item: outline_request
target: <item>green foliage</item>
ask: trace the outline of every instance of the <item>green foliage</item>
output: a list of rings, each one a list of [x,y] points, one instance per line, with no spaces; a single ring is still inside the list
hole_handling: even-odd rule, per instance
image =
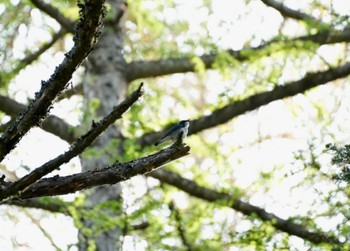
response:
[[[154,11],[159,11],[162,6],[158,3],[153,4],[154,9],[149,9],[145,8],[145,0],[138,0],[136,1],[128,1],[128,17],[130,21],[134,24],[133,33],[135,28],[141,36],[136,40],[129,41],[130,46],[133,52],[143,57],[149,53],[154,58],[154,47],[153,48],[149,45],[153,43],[153,47],[154,45],[154,41],[163,33],[164,29],[164,23],[153,15]],[[144,46],[140,46],[139,42]]]
[[[215,51],[217,47],[216,43],[208,36],[203,37],[189,32],[190,28],[191,16],[175,15],[166,15],[173,12],[177,8],[185,3],[173,1],[152,1],[152,5],[147,1],[141,0],[128,2],[129,16],[129,20],[134,24],[130,26],[130,32],[133,33],[137,30],[138,37],[128,37],[126,42],[130,49],[130,54],[126,55],[127,59],[133,59],[137,58],[148,59],[158,59],[164,57],[177,57],[186,56],[190,57],[195,56],[194,50],[202,49],[207,52]],[[209,8],[210,4],[207,0],[203,5]],[[207,29],[206,25],[203,21],[202,26],[203,30]]]
[[[240,65],[239,61],[237,60],[228,53],[229,52],[224,51],[220,51],[217,55],[213,64],[213,68],[218,70],[220,73],[224,78],[224,79],[228,79],[229,78],[232,71],[236,66]]]
[[[101,156],[102,151],[99,150],[95,148],[88,148],[88,149],[84,151],[81,155],[83,158],[90,159],[96,158],[100,156]]]
[[[144,94],[140,101],[133,105],[128,112],[124,115],[123,124],[123,132],[127,138],[136,140],[139,137],[146,133],[154,131],[155,128],[159,127],[159,124],[165,122],[163,121],[154,119],[159,113],[159,103],[161,100],[161,94],[162,90],[161,86],[151,86],[146,83],[144,89]],[[132,82],[129,90],[133,90],[137,88],[139,84],[143,80]],[[147,102],[143,101],[147,100]]]
[[[70,19],[73,21],[74,21],[78,20],[79,16],[79,9],[77,5],[77,0],[56,0],[51,2],[50,3],[50,4],[59,10],[65,17]]]
[[[88,246],[87,251],[96,251],[97,250],[97,246],[95,241],[91,240],[88,240]]]
[[[267,247],[267,243],[268,243],[272,240],[272,236],[275,234],[275,230],[270,223],[266,222],[267,223],[256,223],[251,229],[242,233],[238,234],[239,238],[239,243],[238,245],[242,247],[243,250],[258,250],[263,251],[268,250]]]
[[[15,53],[11,49],[16,39],[19,35],[18,31],[19,27],[23,28],[27,28],[30,24],[30,15],[31,9],[28,5],[27,1],[17,1],[19,2],[4,0],[6,1],[2,1],[0,5],[3,6],[6,11],[0,14],[1,34],[0,51],[2,52],[0,55],[0,90],[7,90],[8,85],[10,81],[19,71],[13,72],[12,70],[18,64],[19,58],[15,57]]]
[[[201,77],[204,77],[206,69],[204,62],[202,61],[200,57],[192,57],[191,61],[194,65],[195,72],[199,74],[198,75]]]
[[[123,143],[123,153],[124,153],[121,160],[123,162],[129,161],[133,159],[136,159],[142,157],[143,154],[147,153],[148,149],[142,149],[140,145],[136,144],[135,144],[134,140],[125,140]]]
[[[87,209],[81,205],[84,200],[83,196],[78,198],[69,208],[69,212],[74,221],[74,224],[88,241],[89,250],[96,250],[96,244],[92,239],[95,237],[100,235],[101,233],[110,231],[114,229],[120,229],[124,228],[124,219],[121,217],[119,215],[122,206],[120,201],[106,201],[99,204],[92,208]],[[84,222],[88,221],[92,228],[85,227]]]
[[[156,19],[152,14],[152,12],[148,11],[145,7],[144,2],[146,1],[141,0],[138,0],[134,1],[128,1],[128,7],[130,14],[130,19],[134,21],[137,26],[139,32],[147,32],[147,33],[151,31],[153,38],[156,37],[162,32],[163,28],[163,23]],[[157,4],[158,6],[155,8],[160,8],[161,5]]]
[[[279,35],[274,38],[274,40],[268,43],[263,47],[258,49],[243,49],[240,51],[240,55],[245,58],[252,62],[265,57],[273,55],[273,56],[281,54],[281,55],[288,56],[289,59],[292,56],[299,56],[305,53],[310,54],[315,52],[319,46],[318,44],[310,41],[305,41],[292,39],[289,37],[283,35]]]
[[[185,140],[191,147],[191,155],[170,164],[165,167],[195,181],[198,185],[230,194],[231,201],[224,200],[211,203],[196,199],[175,188],[147,178],[141,179],[144,184],[122,183],[132,194],[122,199],[132,202],[107,201],[92,208],[85,208],[85,197],[79,196],[68,208],[76,226],[89,241],[87,250],[97,250],[96,243],[90,239],[106,231],[125,230],[127,235],[137,240],[147,241],[150,250],[186,250],[177,225],[182,225],[185,237],[195,250],[229,250],[233,248],[244,250],[293,250],[293,244],[288,235],[275,230],[272,222],[263,222],[255,215],[245,217],[228,207],[236,199],[250,201],[250,196],[257,191],[260,198],[270,198],[270,188],[299,173],[305,175],[295,179],[292,188],[317,189],[318,181],[328,181],[322,170],[325,166],[318,158],[316,138],[311,139],[309,149],[297,151],[292,165],[295,173],[289,174],[290,165],[286,163],[278,164],[267,171],[262,168],[247,171],[247,179],[256,174],[258,178],[251,186],[243,188],[236,184],[235,171],[240,168],[240,159],[233,165],[236,152],[258,145],[259,150],[263,148],[263,137],[252,140],[232,138],[231,146],[226,146],[222,134],[236,130],[235,125],[243,116],[215,128],[189,137]],[[186,116],[192,120],[224,106],[263,91],[268,91],[291,80],[297,79],[314,66],[319,48],[318,44],[295,39],[283,33],[284,25],[289,25],[289,21],[280,25],[281,32],[267,42],[261,40],[261,47],[240,49],[238,60],[221,47],[219,39],[210,37],[208,22],[212,20],[214,2],[206,0],[197,8],[207,11],[207,20],[200,23],[198,31],[194,32],[191,23],[197,16],[181,17],[178,7],[183,1],[153,1],[137,0],[128,2],[125,54],[128,62],[139,59],[179,58],[185,56],[193,63],[196,74],[187,74],[149,79],[141,102],[137,102],[117,123],[122,129],[123,139],[109,139],[108,145],[103,149],[90,148],[83,153],[84,158],[90,159],[102,156],[110,162],[133,160],[160,149],[152,146],[142,148],[135,142],[148,132],[159,131],[176,122],[182,116]],[[18,36],[19,25],[28,28],[33,24],[29,21],[32,9],[28,1],[5,1],[1,3],[7,10],[0,15],[2,37],[0,59],[1,66],[0,83],[5,91],[7,85],[25,65],[9,50]],[[332,229],[335,235],[348,238],[350,232],[348,207],[349,187],[336,187],[308,199],[318,201],[308,212],[316,220],[325,218],[335,225]],[[328,150],[334,155],[333,164],[341,168],[335,178],[350,183],[350,172],[348,166],[350,159],[350,146],[328,145]],[[322,100],[313,103],[316,120],[298,127],[310,127],[316,131],[312,122],[322,126],[337,126],[327,108],[327,103]],[[61,0],[50,2],[66,16],[74,20],[78,19],[75,1]],[[104,100],[93,99],[87,106],[82,122],[89,128],[92,120],[98,121],[96,113]],[[329,26],[313,21],[306,21],[301,32],[294,34],[314,34],[328,30]],[[289,219],[313,230],[319,230],[322,224],[307,217],[298,215]],[[208,71],[200,57],[201,54],[211,54],[218,51],[213,67],[216,71]],[[349,18],[332,13],[335,27],[349,27]],[[291,141],[295,144],[302,144],[305,132],[301,138],[297,134],[283,136],[285,141]],[[133,223],[147,221],[150,227],[135,233],[131,227]],[[258,129],[248,130],[248,121],[238,133],[249,139]],[[260,109],[245,115],[253,120],[252,124],[260,124]],[[306,243],[310,250],[329,250],[329,246],[319,246]],[[251,165],[259,165],[263,157],[252,153],[249,158],[257,160]],[[168,206],[173,200],[180,215],[180,220],[175,217],[175,212]],[[92,228],[84,227],[83,218],[92,221]],[[243,13],[238,19],[221,22],[238,22],[250,13]],[[129,91],[133,91],[142,79],[130,84]],[[91,85],[95,83],[94,76],[84,76]],[[266,141],[275,140],[274,132],[266,137]],[[290,203],[286,195],[286,201],[280,201],[281,206]],[[174,9],[174,18],[165,15]],[[329,11],[322,6],[314,5],[320,10]],[[43,203],[52,203],[52,200],[40,199]],[[28,53],[34,49],[30,47],[23,50]],[[212,78],[213,72],[222,77]],[[240,230],[241,223],[249,225]],[[344,222],[333,223],[342,217]],[[321,206],[328,207],[320,213]],[[317,62],[320,69],[324,66]],[[109,17],[113,15],[111,7]],[[61,206],[68,206],[63,201]],[[213,84],[212,79],[219,80]],[[254,1],[244,1],[250,4]],[[273,158],[278,157],[278,151]]]
[[[338,146],[334,144],[330,144],[326,145],[326,150],[333,154],[332,163],[333,164],[337,166],[341,169],[334,177],[336,180],[340,181],[344,181],[350,184],[350,170],[349,166],[350,162],[350,145]]]

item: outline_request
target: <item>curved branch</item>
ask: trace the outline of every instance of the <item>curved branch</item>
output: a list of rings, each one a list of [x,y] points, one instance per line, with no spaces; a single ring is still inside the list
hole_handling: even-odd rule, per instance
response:
[[[317,86],[325,84],[336,79],[348,76],[350,73],[350,62],[336,68],[332,68],[326,71],[313,73],[309,73],[302,79],[288,83],[282,86],[276,86],[273,90],[259,93],[251,96],[243,100],[234,102],[212,112],[212,114],[191,121],[188,133],[188,135],[194,134],[206,129],[208,129],[227,122],[233,118],[246,112],[256,109],[273,101],[281,99],[305,92],[305,91]],[[139,139],[138,143],[143,146],[150,145],[154,143],[164,132],[154,132],[152,133],[146,134]]]
[[[13,124],[10,125],[0,138],[0,162],[8,154],[28,131],[34,126],[40,124],[41,120],[45,117],[49,111],[53,101],[66,86],[76,69],[92,50],[97,41],[105,12],[104,1],[90,1],[86,0],[84,5],[79,3],[81,17],[75,29],[76,33],[73,39],[75,44],[71,50],[67,53],[62,63],[57,68],[48,81],[43,81],[41,89],[36,95],[35,99],[30,105],[26,111],[17,118]]]
[[[21,193],[16,196],[16,199],[24,199],[36,197],[60,195],[72,193],[97,186],[115,184],[131,178],[136,175],[149,173],[153,170],[166,164],[171,161],[175,160],[189,154],[190,147],[184,145],[171,146],[156,153],[142,158],[123,163],[116,162],[112,165],[105,168],[72,175],[63,177],[55,176],[51,178],[45,178],[40,180]]]
[[[192,196],[211,202],[217,202],[221,205],[227,206],[248,216],[255,215],[262,220],[270,222],[276,229],[309,241],[316,244],[322,243],[341,244],[339,240],[332,236],[328,236],[324,233],[320,232],[313,232],[305,228],[305,227],[290,220],[285,220],[259,207],[252,205],[237,198],[232,198],[231,194],[220,192],[200,186],[193,181],[186,179],[175,173],[164,169],[159,169],[148,174],[148,175],[165,183],[176,187]]]
[[[40,0],[31,0],[31,1],[34,5],[36,7],[54,19],[60,24],[68,31],[72,33],[74,33],[74,30],[75,22],[74,22],[67,18],[63,16],[61,12],[59,10],[52,6]]]

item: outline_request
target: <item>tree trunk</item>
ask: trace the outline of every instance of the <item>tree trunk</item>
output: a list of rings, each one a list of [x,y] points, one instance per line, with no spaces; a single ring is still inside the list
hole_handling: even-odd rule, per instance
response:
[[[114,106],[123,101],[126,96],[127,88],[128,84],[124,75],[125,61],[123,55],[123,17],[126,6],[125,1],[113,0],[108,2],[111,7],[109,14],[106,20],[104,30],[100,37],[98,44],[89,56],[83,81],[84,91],[84,97],[86,101],[87,114],[93,115],[84,123],[91,123],[93,119],[104,116],[110,112]],[[96,245],[96,250],[111,251],[121,250],[119,241],[122,230],[112,222],[112,227],[99,226],[94,217],[90,216],[82,219],[84,228],[80,229],[79,238],[79,250],[87,250],[89,245]],[[98,213],[111,218],[117,217],[120,213],[122,203],[121,198],[121,186],[119,184],[111,186],[101,186],[90,190],[86,192],[85,206],[92,209],[96,208],[100,203],[107,202],[103,208],[99,209]],[[84,172],[90,170],[104,168],[116,160],[121,153],[119,149],[107,149],[111,140],[121,138],[120,128],[114,124],[98,138],[94,144],[94,150],[102,153],[98,157],[88,158],[82,158],[82,168]],[[93,100],[99,100],[98,108],[94,111],[89,111],[90,104]],[[108,202],[120,202],[119,211],[114,206],[112,210],[108,208]],[[90,234],[86,231],[83,229],[90,229]]]

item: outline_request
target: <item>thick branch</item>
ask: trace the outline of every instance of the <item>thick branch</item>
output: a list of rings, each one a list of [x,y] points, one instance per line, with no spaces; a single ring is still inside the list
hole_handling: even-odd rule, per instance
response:
[[[182,58],[173,58],[145,61],[133,61],[126,66],[128,80],[131,81],[136,79],[154,77],[178,73],[195,72],[195,66],[190,57],[184,57]],[[235,60],[242,61],[248,60],[252,57],[257,58],[257,55],[266,55],[263,53],[261,54],[255,53],[277,43],[284,43],[284,46],[288,48],[293,47],[298,41],[313,42],[321,45],[324,44],[330,44],[350,41],[350,30],[348,29],[341,31],[336,31],[328,29],[313,35],[303,36],[292,39],[288,39],[287,41],[273,40],[265,43],[257,47],[238,51],[229,50],[225,51],[232,56]],[[210,69],[215,60],[217,53],[212,53],[210,54],[206,54],[200,57],[206,68]],[[277,52],[275,47],[271,53]],[[284,48],[283,45],[279,45],[280,48]]]
[[[34,5],[36,7],[54,19],[60,24],[68,31],[72,33],[74,33],[74,29],[75,23],[69,19],[63,16],[61,12],[59,10],[52,6],[40,0],[31,0],[31,1]]]
[[[148,174],[148,175],[157,179],[164,183],[174,186],[191,195],[209,202],[219,202],[220,205],[224,205],[240,212],[248,216],[255,215],[264,221],[269,221],[276,229],[301,238],[317,244],[322,243],[341,244],[339,240],[333,237],[320,232],[314,232],[310,231],[300,224],[294,223],[290,220],[285,220],[256,206],[250,204],[239,199],[235,198],[226,193],[220,192],[197,185],[194,181],[188,180],[173,172],[164,169],[160,169]]]
[[[137,66],[138,62],[130,63],[135,66],[135,70],[139,74],[160,74],[164,70],[164,75],[169,72],[188,71],[194,71],[193,66],[189,59],[169,59],[165,60],[144,62]],[[74,135],[69,125],[57,117],[53,116],[48,116],[42,124],[42,128],[46,131],[54,134],[67,142],[72,142],[74,138]],[[320,44],[333,43],[337,43],[346,41],[350,41],[350,30],[346,30],[338,33],[334,32],[326,31],[309,36],[304,36],[297,39],[302,41],[312,41]],[[0,95],[0,110],[13,117],[24,111],[26,107],[8,99]],[[64,92],[61,96],[65,97],[70,96],[80,92],[80,85],[77,88],[68,90],[66,94]],[[213,54],[204,56],[203,59],[209,66],[213,61],[216,55]],[[239,59],[245,59],[238,51],[236,52],[231,52],[231,55]],[[146,143],[141,140],[142,144],[151,144],[155,139],[155,137],[160,137],[158,135],[150,138],[150,143]],[[140,69],[147,65],[144,69],[145,73]],[[146,135],[143,139],[147,139]]]
[[[20,199],[24,199],[36,197],[60,195],[66,194],[98,186],[115,184],[131,178],[139,174],[145,174],[169,162],[177,159],[189,154],[190,147],[182,145],[183,146],[171,146],[156,153],[139,159],[124,163],[117,162],[110,166],[103,169],[90,171],[86,172],[63,177],[55,176],[56,177],[41,179],[16,197]]]
[[[346,42],[350,42],[350,30],[348,29],[342,30],[344,31],[340,31],[329,29],[325,29],[313,35],[302,36],[291,40],[291,43],[299,41],[310,42],[316,43],[320,45],[328,44],[332,44]],[[278,42],[278,41],[279,40],[275,41]]]
[[[244,113],[255,109],[274,101],[302,93],[312,88],[340,78],[348,76],[350,73],[350,62],[336,68],[332,68],[326,71],[306,74],[306,76],[300,80],[291,82],[284,85],[275,87],[273,90],[259,93],[251,96],[243,100],[234,102],[214,111],[211,115],[204,116],[198,119],[191,121],[188,133],[189,135],[197,133],[201,131],[227,122],[233,118]],[[155,132],[146,134],[139,139],[137,142],[143,146],[153,144],[160,136],[164,132]]]
[[[50,115],[42,122],[41,127],[42,129],[57,136],[62,139],[68,142],[72,142],[75,137],[72,128],[72,126],[67,123],[63,120],[58,117],[53,115]],[[24,112],[27,106],[19,103],[7,97],[0,95],[0,110],[13,118]],[[0,131],[4,131],[11,124],[6,124],[6,127],[0,128]]]
[[[140,78],[144,78],[153,77],[171,74],[177,73],[194,72],[195,68],[194,64],[191,60],[191,58],[186,57],[184,58],[172,58],[156,60],[146,61],[133,61],[126,67],[128,80],[131,81]],[[206,68],[211,68],[212,65],[217,55],[216,53],[212,53],[200,57]],[[233,57],[238,60],[244,60],[248,58],[240,54],[240,52],[238,51],[229,50],[228,53]]]
[[[11,184],[4,189],[0,193],[0,200],[5,199],[10,196],[16,194],[20,192],[44,176],[50,173],[61,166],[63,164],[69,162],[73,158],[77,156],[83,152],[87,147],[91,145],[96,138],[103,132],[107,129],[107,127],[113,123],[118,119],[121,118],[122,114],[128,110],[138,99],[142,94],[141,89],[143,84],[141,84],[138,89],[134,92],[126,99],[120,104],[113,109],[114,110],[99,122],[92,125],[92,129],[73,143],[68,151],[51,160],[40,167],[36,168],[30,173],[23,177],[19,180]]]
[[[91,51],[97,40],[100,30],[102,24],[102,20],[105,14],[104,1],[89,1],[87,0],[84,5],[79,3],[81,17],[76,27],[76,32],[73,39],[75,43],[74,47],[67,53],[65,58],[61,64],[56,69],[48,81],[43,81],[41,89],[36,95],[35,99],[24,113],[20,115],[10,127],[9,126],[0,139],[0,162],[8,154],[28,131],[32,127],[40,123],[40,122],[47,114],[51,106],[53,101],[65,87],[76,69]]]

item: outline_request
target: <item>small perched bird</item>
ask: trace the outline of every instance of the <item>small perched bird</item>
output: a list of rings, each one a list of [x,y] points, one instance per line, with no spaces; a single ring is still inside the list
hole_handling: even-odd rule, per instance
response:
[[[189,120],[183,120],[173,127],[167,132],[166,132],[164,136],[157,141],[154,145],[157,146],[162,143],[168,141],[172,140],[170,141],[176,142],[180,136],[182,141],[186,136],[187,136],[189,124]]]

